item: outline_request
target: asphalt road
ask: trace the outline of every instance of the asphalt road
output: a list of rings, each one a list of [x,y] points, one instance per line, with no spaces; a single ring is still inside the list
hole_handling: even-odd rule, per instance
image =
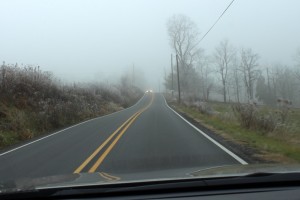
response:
[[[87,121],[68,128],[61,131],[6,152],[0,154],[0,181],[8,180],[12,180],[23,177],[39,177],[63,174],[90,172],[100,172],[104,174],[124,174],[128,176],[133,176],[136,174],[148,174],[149,178],[164,176],[162,177],[172,176],[172,172],[176,173],[185,169],[187,174],[192,169],[194,170],[218,166],[237,164],[245,164],[241,159],[204,135],[182,119],[181,117],[168,107],[163,96],[156,93],[150,93],[145,95],[138,103],[131,107],[122,111]],[[119,176],[111,176],[114,178]]]

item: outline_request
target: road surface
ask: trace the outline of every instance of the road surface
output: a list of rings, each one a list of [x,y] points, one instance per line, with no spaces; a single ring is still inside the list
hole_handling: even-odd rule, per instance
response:
[[[61,174],[92,172],[100,172],[104,174],[124,174],[130,175],[147,173],[150,178],[171,175],[179,170],[186,169],[186,174],[192,169],[196,170],[210,167],[237,164],[246,164],[243,160],[238,157],[204,135],[194,128],[168,107],[163,96],[157,93],[146,93],[140,101],[133,106],[122,111],[94,119],[81,123],[27,144],[0,154],[0,181],[8,180],[12,180],[23,177],[40,177]]]

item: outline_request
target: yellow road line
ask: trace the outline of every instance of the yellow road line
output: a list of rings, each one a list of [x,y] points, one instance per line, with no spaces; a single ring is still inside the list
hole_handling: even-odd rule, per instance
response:
[[[110,180],[108,181],[113,181],[113,179],[104,175],[101,171],[99,174],[98,172],[99,175],[105,179]]]
[[[132,119],[121,132],[110,145],[105,151],[99,158],[96,162],[90,169],[88,172],[91,173],[95,172],[96,170],[106,157],[115,145],[123,135],[130,126],[137,118],[137,117],[151,106],[153,102],[154,98],[153,94],[151,97],[152,97],[150,103],[143,109],[133,118]]]
[[[100,172],[99,175],[104,178],[111,181],[117,181],[121,179],[120,177],[114,176],[104,172]]]
[[[96,170],[103,161],[108,154],[112,149],[118,141],[129,127],[142,112],[138,112],[140,113],[134,117],[126,126],[121,132],[110,145],[105,151],[99,158],[96,162],[90,169],[88,172],[91,173],[96,171]]]
[[[137,112],[134,114],[119,127],[106,141],[105,139],[105,142],[96,149],[85,161],[73,172],[76,173],[80,173],[85,166],[95,157],[108,142],[118,133],[120,129],[122,129],[125,125],[127,123],[139,113]]]
[[[135,113],[128,119],[108,138],[82,163],[74,172],[75,173],[80,173],[87,164],[104,148],[120,130],[125,126],[125,127],[116,138],[112,143],[100,157],[97,161],[92,167],[89,171],[90,172],[95,172],[95,171],[99,165],[100,165],[111,150],[117,142],[129,127],[136,119],[139,115],[150,107],[153,102],[154,98],[154,94],[152,94],[150,103],[144,108]]]

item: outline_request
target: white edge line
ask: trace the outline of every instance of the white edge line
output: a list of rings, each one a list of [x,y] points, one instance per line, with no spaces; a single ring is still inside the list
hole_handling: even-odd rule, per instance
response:
[[[165,97],[162,95],[165,101],[166,106],[170,109],[183,120],[196,130],[205,137],[216,145],[224,151],[235,159],[239,162],[244,165],[245,165],[249,164],[244,160],[226,148],[215,140],[213,139],[198,128],[192,124],[183,117],[169,106],[166,101]]]
[[[138,102],[131,106],[122,110],[112,113],[98,117],[84,121],[74,125],[61,130],[53,133],[49,135],[43,137],[35,140],[33,141],[20,146],[12,149],[0,154],[0,157],[4,155],[12,152],[27,146],[31,144],[35,143],[42,140],[55,135],[64,131],[72,128],[77,126],[88,122],[91,121],[101,118],[109,116],[126,110],[136,105],[144,98],[145,94],[139,99],[139,101]]]

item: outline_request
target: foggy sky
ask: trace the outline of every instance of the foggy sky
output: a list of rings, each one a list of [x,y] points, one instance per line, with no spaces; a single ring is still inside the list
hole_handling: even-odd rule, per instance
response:
[[[164,69],[169,70],[170,66],[170,55],[172,51],[169,44],[166,25],[168,18],[175,14],[183,14],[189,16],[197,25],[202,35],[206,32],[232,0],[114,0],[100,1],[84,0],[80,1],[68,0],[47,1],[33,0],[0,0],[0,62],[39,65],[42,70],[49,70],[61,79],[71,81],[100,81],[111,82],[114,78],[127,71],[131,71],[134,63],[136,71],[142,73],[147,81],[148,87],[157,88],[159,81],[163,83]],[[215,47],[222,39],[226,38],[236,47],[251,47],[253,51],[260,54],[260,65],[279,63],[293,65],[293,56],[300,45],[300,28],[299,24],[300,14],[300,1],[296,0],[236,0],[215,27],[199,45],[208,53],[212,52]]]

